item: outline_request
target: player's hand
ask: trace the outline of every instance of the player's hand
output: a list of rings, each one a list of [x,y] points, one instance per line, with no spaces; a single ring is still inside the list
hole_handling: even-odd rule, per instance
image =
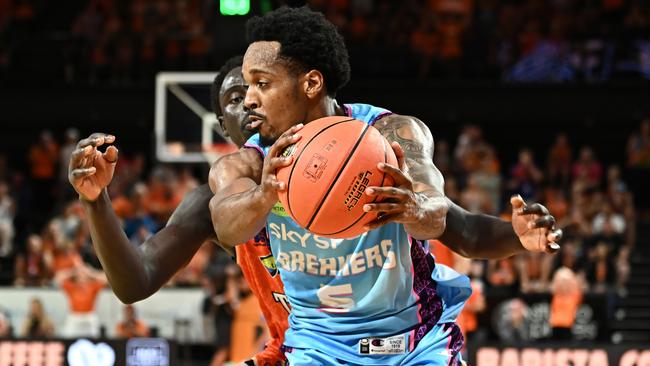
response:
[[[530,251],[537,252],[556,253],[560,248],[557,242],[562,238],[562,230],[555,228],[555,219],[544,206],[538,203],[527,205],[519,194],[511,198],[511,203],[513,208],[512,217],[512,223],[514,231],[519,238],[524,248]]]
[[[111,144],[115,142],[115,136],[101,133],[94,133],[87,138],[80,140],[77,145],[70,158],[68,177],[69,181],[80,196],[81,199],[89,201],[95,201],[103,189],[109,184],[113,177],[115,167],[118,157],[118,149],[114,146],[109,146],[103,153],[98,149],[105,144]]]
[[[397,222],[406,225],[420,225],[426,223],[428,232],[434,237],[442,235],[446,226],[446,217],[449,205],[444,196],[436,197],[431,197],[422,192],[416,192],[415,184],[409,175],[405,173],[406,167],[403,149],[396,141],[391,144],[397,158],[399,167],[383,163],[378,164],[378,169],[391,177],[394,183],[393,187],[368,187],[365,193],[372,198],[379,196],[386,198],[381,203],[369,203],[364,205],[364,211],[377,213],[377,219],[367,224],[365,228],[371,230],[390,222]]]
[[[270,196],[275,203],[278,199],[277,192],[286,189],[286,183],[278,180],[276,174],[277,169],[288,166],[292,163],[293,156],[282,156],[283,151],[289,146],[300,140],[301,136],[296,134],[304,125],[299,123],[283,133],[270,148],[268,153],[264,160],[260,187],[263,193]]]

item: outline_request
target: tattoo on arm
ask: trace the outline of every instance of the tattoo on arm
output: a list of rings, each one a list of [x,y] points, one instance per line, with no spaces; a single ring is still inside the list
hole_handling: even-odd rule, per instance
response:
[[[381,132],[387,140],[398,142],[405,152],[407,156],[423,156],[425,148],[424,144],[420,141],[415,140],[413,136],[406,137],[400,136],[400,130],[411,127],[409,121],[401,118],[391,118],[381,127]],[[405,131],[401,132],[405,134]]]
[[[398,142],[404,151],[407,170],[413,181],[427,185],[442,193],[442,176],[432,162],[433,152],[433,139],[427,127],[420,121],[412,117],[397,115],[392,115],[378,121],[376,126],[385,138],[389,141],[393,141]]]

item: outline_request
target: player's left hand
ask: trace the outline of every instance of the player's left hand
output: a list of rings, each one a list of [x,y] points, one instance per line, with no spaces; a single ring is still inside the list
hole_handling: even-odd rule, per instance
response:
[[[512,215],[512,225],[515,232],[519,238],[523,247],[530,251],[537,252],[556,253],[560,248],[558,242],[562,237],[562,230],[555,227],[555,218],[549,212],[547,208],[538,203],[527,205],[519,194],[511,198],[511,203],[513,208]]]
[[[381,202],[364,204],[364,211],[377,214],[377,219],[367,224],[364,228],[371,230],[390,222],[398,222],[406,225],[413,224],[429,223],[433,232],[442,234],[446,226],[446,216],[449,206],[444,196],[438,197],[431,197],[416,191],[414,181],[406,172],[404,152],[400,145],[396,142],[392,142],[391,145],[397,158],[399,167],[384,163],[378,163],[378,169],[392,178],[394,185],[381,187],[372,186],[367,188],[365,194],[372,198],[379,196],[386,198]]]

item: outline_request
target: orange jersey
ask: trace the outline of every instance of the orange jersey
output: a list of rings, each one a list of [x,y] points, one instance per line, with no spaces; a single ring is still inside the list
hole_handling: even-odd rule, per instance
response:
[[[275,260],[272,254],[266,232],[264,230],[253,239],[236,247],[237,264],[241,267],[242,272],[252,291],[257,298],[268,327],[271,338],[262,352],[256,355],[257,365],[264,366],[273,366],[284,364],[286,359],[281,349],[284,339],[284,334],[288,326],[288,317],[290,308]]]
[[[578,310],[582,302],[582,294],[578,291],[574,291],[568,294],[554,294],[551,301],[551,309],[549,322],[552,327],[572,328],[575,322],[575,318]]]
[[[74,281],[70,279],[65,279],[61,286],[65,293],[67,294],[71,311],[78,313],[89,313],[94,311],[95,305],[95,301],[98,296],[100,291],[105,287],[104,283],[97,280],[89,280],[82,283]]]

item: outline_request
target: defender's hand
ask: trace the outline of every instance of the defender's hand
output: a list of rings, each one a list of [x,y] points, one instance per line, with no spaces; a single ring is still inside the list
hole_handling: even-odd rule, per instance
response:
[[[561,248],[557,243],[562,237],[562,229],[555,229],[555,219],[544,206],[538,203],[527,205],[524,201],[521,196],[517,195],[511,198],[511,203],[513,207],[512,218],[512,225],[515,232],[519,238],[523,247],[529,251],[538,252],[555,253]]]
[[[106,144],[111,144],[115,142],[115,137],[111,135],[100,133],[94,133],[87,138],[79,141],[70,158],[68,178],[73,187],[77,192],[82,200],[95,201],[103,189],[109,184],[113,177],[115,167],[118,157],[118,149],[114,146],[109,146],[103,154],[98,148]]]
[[[264,160],[260,188],[264,195],[272,196],[273,202],[278,202],[277,192],[286,189],[286,183],[277,180],[276,171],[282,167],[288,166],[292,163],[293,157],[291,156],[285,157],[281,156],[284,149],[300,140],[301,136],[296,134],[304,125],[299,123],[283,133],[270,148],[268,153]]]

